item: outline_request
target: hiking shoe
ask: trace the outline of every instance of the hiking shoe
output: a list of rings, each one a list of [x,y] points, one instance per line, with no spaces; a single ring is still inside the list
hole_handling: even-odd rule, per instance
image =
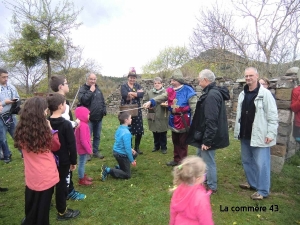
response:
[[[153,148],[152,152],[154,152],[159,151],[159,149]]]
[[[256,189],[252,187],[246,182],[246,183],[239,184],[239,187],[243,189],[246,189],[251,190],[249,189],[253,190],[257,190]]]
[[[178,162],[174,161],[169,161],[171,162],[167,162],[166,165],[169,166],[177,166],[178,164]]]
[[[97,158],[102,159],[105,157],[98,152],[96,153],[95,154],[94,152],[93,157]]]
[[[167,150],[165,149],[160,150],[162,151],[162,154],[167,154]]]
[[[107,166],[103,165],[102,164],[101,171],[101,180],[104,181],[107,179],[108,175],[107,170],[106,172]]]
[[[82,200],[86,198],[86,195],[74,190],[74,188],[71,193],[68,194],[67,199],[68,200],[72,200],[77,201]]]
[[[1,188],[0,186],[0,192],[4,192],[8,191],[8,188]]]
[[[57,220],[62,221],[71,219],[77,217],[80,213],[80,211],[78,210],[67,209],[64,214],[57,213]]]
[[[256,200],[262,200],[264,197],[257,192],[255,192],[255,193],[251,195],[251,199]]]

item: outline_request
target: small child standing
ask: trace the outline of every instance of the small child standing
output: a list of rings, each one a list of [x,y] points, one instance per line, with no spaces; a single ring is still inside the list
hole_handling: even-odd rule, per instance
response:
[[[119,165],[114,168],[110,168],[104,165],[102,166],[101,177],[101,181],[105,181],[108,175],[109,174],[116,178],[125,179],[129,179],[131,176],[130,163],[132,166],[136,166],[135,158],[137,155],[135,150],[131,148],[131,134],[128,125],[130,125],[132,120],[130,114],[124,112],[117,115],[121,125],[118,128],[115,134],[115,142],[113,148],[113,154]]]
[[[33,224],[40,225],[49,225],[49,213],[52,196],[54,191],[54,187],[59,181],[59,175],[53,153],[51,151],[51,143],[52,135],[50,125],[46,118],[47,114],[47,104],[46,99],[39,97],[33,97],[26,101],[20,112],[20,119],[15,131],[14,146],[22,150],[24,161],[24,165],[25,181],[26,185],[25,190],[25,217],[22,222],[22,225],[29,225]]]
[[[78,170],[79,182],[78,180],[79,185],[91,185],[92,183],[92,178],[89,178],[85,173],[85,166],[87,159],[87,155],[93,153],[92,150],[90,134],[89,125],[88,126],[89,119],[89,115],[90,111],[86,108],[81,106],[75,109],[75,114],[76,118],[80,120],[80,124],[79,125],[75,130],[75,135],[77,151],[79,156],[79,161]]]
[[[210,202],[210,193],[206,191],[206,189],[203,184],[205,180],[205,175],[206,165],[200,157],[196,156],[188,156],[183,159],[180,165],[174,167],[173,174],[174,178],[173,183],[175,187],[171,201],[170,208],[170,225],[188,224],[191,225],[213,225],[212,212]]]
[[[69,170],[73,171],[76,169],[77,159],[77,155],[75,138],[73,129],[71,123],[63,118],[62,115],[66,109],[66,101],[64,96],[58,93],[52,93],[47,98],[49,111],[53,114],[49,118],[51,126],[54,130],[58,130],[59,139],[61,146],[59,150],[54,153],[58,158],[59,160],[58,170],[59,174],[59,181],[56,186],[56,197],[55,195],[56,202],[57,216],[57,220],[66,220],[71,219],[76,217],[80,214],[79,210],[68,209],[66,203],[68,192],[67,182],[66,179],[69,173]]]

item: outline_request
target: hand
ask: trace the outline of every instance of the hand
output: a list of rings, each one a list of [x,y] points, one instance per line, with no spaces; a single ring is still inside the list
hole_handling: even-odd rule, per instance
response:
[[[130,164],[133,164],[131,165],[135,167],[136,165],[136,161],[134,161]]]
[[[132,150],[132,154],[135,155],[136,155],[137,152],[133,149]]]
[[[136,92],[144,92],[143,89],[141,89]]]
[[[209,146],[207,146],[203,144],[202,143],[201,150],[207,150],[211,147]]]
[[[70,165],[70,170],[72,171],[76,170],[76,165]]]
[[[266,137],[265,139],[265,143],[268,144],[272,141],[273,141],[273,139]]]
[[[151,103],[151,101],[149,101],[143,104],[143,108],[147,108],[146,109],[150,107]]]
[[[95,85],[93,84],[92,86],[91,84],[90,91],[94,92],[95,90]]]
[[[16,101],[12,101],[11,99],[6,99],[5,102],[6,105],[14,103]]]

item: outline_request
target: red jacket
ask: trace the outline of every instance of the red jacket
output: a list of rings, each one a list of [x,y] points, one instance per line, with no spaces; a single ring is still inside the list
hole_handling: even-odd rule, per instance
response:
[[[295,114],[294,118],[294,122],[296,126],[300,127],[300,86],[297,87],[292,90],[291,103],[291,109]]]

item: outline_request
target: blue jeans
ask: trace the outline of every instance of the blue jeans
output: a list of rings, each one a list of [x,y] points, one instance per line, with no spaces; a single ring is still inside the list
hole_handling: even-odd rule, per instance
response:
[[[81,154],[83,155],[79,155],[79,159],[78,172],[79,179],[80,179],[84,178],[85,170],[85,166],[87,159],[87,154]]]
[[[8,131],[12,138],[13,138],[17,122],[16,117],[15,115],[12,115],[13,121],[9,126],[5,125],[2,119],[0,117],[0,146],[2,149],[5,160],[6,159],[10,156],[11,152],[8,146],[6,135]]]
[[[241,156],[242,162],[246,177],[248,182],[251,187],[256,189],[259,194],[265,197],[269,196],[270,186],[270,147],[254,147],[250,146],[250,140],[241,139]]]
[[[92,138],[92,134],[93,136],[93,144],[92,142],[93,149],[93,153],[95,154],[99,152],[100,138],[102,127],[102,120],[100,121],[89,121],[90,134]]]
[[[198,148],[197,151],[197,155],[203,159],[207,166],[206,176],[207,182],[208,187],[212,190],[217,190],[217,172],[215,160],[215,151],[217,150],[202,150]]]

